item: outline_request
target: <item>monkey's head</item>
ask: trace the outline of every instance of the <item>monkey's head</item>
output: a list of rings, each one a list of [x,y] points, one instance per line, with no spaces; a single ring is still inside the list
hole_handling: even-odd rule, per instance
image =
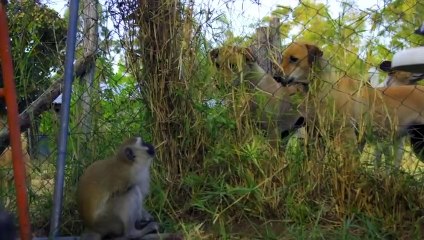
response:
[[[147,163],[148,165],[154,157],[155,155],[155,149],[153,145],[149,143],[143,141],[141,137],[132,137],[121,144],[121,145],[118,152],[118,159],[126,162],[128,163],[143,164]]]

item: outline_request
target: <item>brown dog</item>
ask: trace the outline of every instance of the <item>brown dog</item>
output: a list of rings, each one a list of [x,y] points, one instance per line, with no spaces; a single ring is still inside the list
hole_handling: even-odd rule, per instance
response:
[[[293,85],[289,87],[283,86],[274,79],[271,75],[267,73],[258,65],[249,49],[235,46],[225,46],[223,47],[214,49],[209,53],[210,57],[216,68],[222,71],[225,76],[233,78],[240,76],[234,83],[238,83],[241,79],[247,82],[250,89],[254,95],[250,102],[251,106],[258,118],[262,129],[266,130],[269,139],[273,144],[280,139],[288,135],[290,131],[300,127],[303,123],[303,118],[297,109],[297,104],[292,103],[296,97],[305,93],[302,85]]]
[[[383,72],[387,73],[387,77],[376,87],[387,87],[394,86],[411,85],[415,85],[419,81],[424,78],[424,73],[414,73],[403,71],[392,69],[391,65],[391,61],[386,60],[380,63],[379,67]],[[400,164],[403,154],[405,141],[405,138],[402,138],[399,143],[399,147],[396,153],[396,161]],[[376,162],[377,164],[381,162],[381,157],[382,153],[387,152],[388,149],[377,149],[376,154]]]
[[[316,116],[323,108],[330,112],[331,116],[336,115],[341,119],[341,127],[346,127],[346,140],[355,137],[352,133],[356,131],[360,136],[364,135],[365,139],[372,142],[376,137],[389,139],[396,147],[403,136],[409,135],[414,152],[420,159],[424,161],[424,86],[411,85],[380,88],[375,89],[365,82],[348,77],[344,73],[342,77],[330,69],[330,65],[323,57],[323,52],[315,45],[299,42],[294,42],[283,53],[281,68],[286,83],[308,83],[318,99],[316,106],[321,109],[314,109]],[[340,126],[331,126],[335,129]],[[396,165],[400,164],[398,158]]]

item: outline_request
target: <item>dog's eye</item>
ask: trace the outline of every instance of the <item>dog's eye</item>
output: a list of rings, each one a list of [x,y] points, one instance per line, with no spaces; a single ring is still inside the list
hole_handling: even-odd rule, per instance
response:
[[[290,56],[289,60],[291,64],[292,63],[296,63],[299,59],[293,56]]]

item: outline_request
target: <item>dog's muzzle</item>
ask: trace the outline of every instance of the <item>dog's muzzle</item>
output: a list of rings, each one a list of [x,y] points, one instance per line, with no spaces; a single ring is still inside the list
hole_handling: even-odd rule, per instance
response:
[[[424,79],[424,73],[416,73],[418,74],[413,74],[412,79],[411,83],[412,82],[413,83],[417,83],[419,81]]]
[[[303,91],[306,92],[309,90],[309,84],[306,82],[300,82],[302,81],[296,82],[293,80],[295,79],[294,77],[286,78],[282,76],[278,75],[273,76],[273,78],[278,82],[282,84],[282,86],[288,86],[290,84],[294,85],[297,84],[302,86],[303,87]]]
[[[278,82],[282,84],[285,84],[284,78],[282,76],[276,75],[272,77]]]
[[[284,86],[288,86],[287,85],[294,82],[294,78],[287,78],[283,76],[279,75],[274,75],[273,77],[276,81],[280,83]]]

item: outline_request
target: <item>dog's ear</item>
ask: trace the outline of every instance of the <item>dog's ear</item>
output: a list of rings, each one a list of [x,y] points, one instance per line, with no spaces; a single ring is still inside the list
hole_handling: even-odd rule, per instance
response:
[[[308,60],[309,64],[312,64],[317,58],[321,58],[323,55],[323,53],[317,46],[309,44],[305,44],[306,47],[308,51]]]
[[[388,60],[381,62],[381,64],[379,66],[380,69],[385,72],[390,72],[392,70],[391,65],[391,61],[386,61]]]

